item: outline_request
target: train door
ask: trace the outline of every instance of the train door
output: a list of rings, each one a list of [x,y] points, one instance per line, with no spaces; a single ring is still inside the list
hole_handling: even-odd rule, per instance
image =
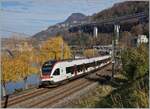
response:
[[[61,81],[60,69],[58,68],[54,71],[53,76],[54,83],[55,82]]]
[[[73,67],[71,65],[70,67],[66,67],[66,79],[68,79],[72,77]]]
[[[61,79],[64,80],[66,79],[66,68],[64,67],[60,67],[60,69]]]
[[[75,77],[77,74],[77,66],[75,64],[73,67],[73,73]]]

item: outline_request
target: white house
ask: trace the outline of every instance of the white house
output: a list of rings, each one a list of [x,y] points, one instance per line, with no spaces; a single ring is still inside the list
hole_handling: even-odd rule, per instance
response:
[[[131,43],[132,47],[136,47],[140,45],[142,43],[148,43],[148,37],[147,39],[146,35],[138,35],[138,37],[136,37],[132,38]]]
[[[148,37],[147,39],[146,35],[138,35],[137,42],[138,45],[142,43],[148,43]]]

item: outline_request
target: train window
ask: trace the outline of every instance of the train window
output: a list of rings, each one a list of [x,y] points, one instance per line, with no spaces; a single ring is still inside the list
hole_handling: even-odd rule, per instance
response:
[[[55,63],[55,61],[48,61],[44,63],[41,70],[42,70],[42,74],[50,74],[53,66]]]
[[[83,70],[84,68],[84,64],[80,65],[77,65],[77,71],[79,72]]]
[[[87,69],[88,68],[90,67],[90,63],[89,63],[85,65]]]
[[[57,68],[53,74],[54,75],[60,75],[60,69],[58,67],[58,70]]]
[[[95,66],[97,66],[97,61],[95,61]]]
[[[80,65],[77,65],[77,71],[80,72]]]
[[[88,66],[87,68],[87,64],[84,64],[85,70],[87,70]]]
[[[97,62],[97,65],[99,65],[103,62],[101,60]]]
[[[89,63],[89,67],[93,67],[93,63]]]
[[[45,74],[50,73],[52,69],[52,67],[50,66],[43,66],[42,69],[42,73]]]
[[[72,73],[73,71],[73,67],[66,67],[66,73]]]
[[[95,66],[95,62],[92,62],[91,65],[93,68]]]
[[[102,63],[106,62],[106,59],[105,59],[101,61],[104,62]]]

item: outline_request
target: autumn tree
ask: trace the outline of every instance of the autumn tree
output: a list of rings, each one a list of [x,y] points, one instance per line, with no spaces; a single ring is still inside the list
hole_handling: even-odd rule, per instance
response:
[[[149,37],[149,23],[146,23],[145,25],[144,23],[143,34],[147,36],[148,39]]]
[[[101,44],[102,45],[107,45],[112,43],[112,34],[104,33],[99,33],[97,39],[96,37],[95,44],[97,45]]]
[[[20,71],[21,69],[21,72],[18,76],[24,80],[25,85],[25,89],[29,88],[28,87],[27,80],[28,76],[32,75],[33,74],[37,74],[38,72],[38,70],[35,64],[35,60],[33,60],[33,58],[34,54],[31,52],[24,52],[18,56],[18,60],[20,60],[20,64],[19,63],[18,68],[20,66],[21,67]]]
[[[28,45],[28,42],[24,41],[20,41],[19,43],[19,47],[18,49],[14,49],[12,53],[13,55],[13,57],[7,56],[5,52],[5,54],[2,54],[2,61],[1,59],[2,67],[2,79],[3,77],[2,82],[5,89],[5,84],[9,82],[9,81],[13,81],[15,82],[23,79],[25,82],[25,88],[27,88],[27,77],[34,73],[37,73],[37,69],[36,66],[33,66],[34,61],[35,63],[34,56],[35,56],[32,49],[32,45],[31,47],[29,43]],[[6,89],[5,90],[6,92]]]
[[[138,24],[140,25],[137,25],[133,27],[132,26],[131,32],[133,35],[138,36],[138,35],[143,34],[143,28],[142,24]]]
[[[98,56],[98,52],[94,49],[86,49],[83,54],[84,54],[85,57],[91,57]]]
[[[25,41],[21,43],[21,50],[18,54],[17,57],[19,61],[20,59],[20,64],[17,66],[19,66],[23,69],[20,69],[21,71],[20,75],[19,73],[20,79],[21,77],[24,81],[25,85],[25,89],[29,88],[28,87],[27,80],[28,76],[29,76],[36,73],[36,74],[38,73],[38,69],[36,65],[36,60],[35,55],[34,51],[35,52],[34,48],[32,48],[32,46],[27,42]]]
[[[132,38],[134,38],[130,32],[124,31],[126,32],[122,32],[121,34],[120,43],[119,43],[121,47],[130,47],[131,46],[131,42]]]
[[[4,97],[7,93],[6,86],[7,83],[11,81],[15,82],[20,80],[23,79],[18,76],[21,74],[22,74],[22,67],[24,66],[21,66],[21,60],[20,60],[17,58],[11,58],[6,55],[2,55],[1,64],[2,71],[1,76],[2,74],[2,80],[1,80],[4,90],[3,89],[4,95]]]
[[[43,43],[41,46],[40,52],[41,50],[41,56],[42,54],[45,58],[44,61],[48,60],[49,59],[54,59],[58,60],[62,59],[66,59],[70,58],[71,54],[70,53],[70,49],[67,44],[63,41],[62,37],[58,36],[58,37],[51,38],[44,42]]]
[[[40,72],[41,68],[41,67],[44,62],[48,60],[56,60],[67,59],[71,58],[71,51],[68,45],[66,45],[68,44],[64,42],[61,36],[57,36],[57,37],[50,38],[47,40],[42,42],[40,45],[38,49],[36,49],[34,53],[35,53],[34,60],[36,60],[36,63]]]
[[[5,96],[7,94],[6,85],[11,79],[11,73],[10,68],[11,70],[12,66],[9,61],[10,59],[9,58],[5,56],[6,57],[2,56],[1,57],[1,67],[2,73],[1,74],[2,78],[1,76],[1,82],[3,86],[2,88],[3,90],[3,94],[4,92],[3,96]]]

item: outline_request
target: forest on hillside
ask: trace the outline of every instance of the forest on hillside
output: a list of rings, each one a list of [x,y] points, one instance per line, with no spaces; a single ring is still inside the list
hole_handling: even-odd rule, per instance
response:
[[[119,3],[113,5],[113,7],[106,9],[94,15],[93,16],[93,20],[99,20],[111,17],[118,17],[126,15],[131,15],[137,13],[144,12],[148,14],[149,14],[149,1],[127,1]]]

